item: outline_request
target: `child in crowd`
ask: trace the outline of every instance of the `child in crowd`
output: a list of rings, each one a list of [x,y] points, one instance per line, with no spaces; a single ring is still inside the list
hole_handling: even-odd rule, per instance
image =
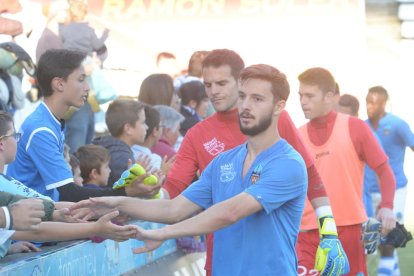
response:
[[[134,158],[131,146],[138,144],[142,144],[145,140],[145,138],[148,127],[145,122],[144,104],[137,101],[125,99],[117,99],[110,104],[106,112],[106,117],[105,119],[110,135],[102,136],[96,138],[91,142],[93,144],[102,146],[108,150],[110,156],[109,167],[111,171],[109,177],[108,181],[111,185],[119,179],[124,171],[129,167],[131,163],[142,162]],[[158,185],[156,186],[150,186],[155,195],[161,187]],[[152,192],[146,193],[150,198],[152,196]],[[147,196],[143,194],[140,196]]]
[[[76,157],[78,158],[80,171],[80,175],[83,179],[84,187],[94,188],[107,187],[109,175],[111,171],[109,167],[110,157],[109,153],[107,149],[101,146],[97,145],[86,145],[79,148],[76,153]]]
[[[180,132],[182,136],[185,136],[186,132],[192,127],[204,118],[206,117],[209,103],[208,97],[205,91],[205,88],[203,83],[199,81],[193,81],[182,84],[179,90],[179,95],[181,99],[181,104],[180,113],[185,117],[184,121],[180,124]]]

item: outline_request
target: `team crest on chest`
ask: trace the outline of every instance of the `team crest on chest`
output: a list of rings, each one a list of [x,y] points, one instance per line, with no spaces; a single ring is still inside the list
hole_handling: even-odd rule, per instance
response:
[[[217,140],[217,138],[213,138],[212,140],[207,142],[203,144],[204,148],[210,155],[215,156],[224,151],[225,148],[225,144],[224,143]]]
[[[253,171],[251,175],[250,180],[252,184],[256,184],[259,181],[262,170],[262,168],[261,164],[260,164],[256,166]]]
[[[236,173],[234,169],[234,164],[232,163],[228,163],[230,164],[225,164],[220,166],[220,181],[223,182],[228,182],[232,181],[235,177]]]

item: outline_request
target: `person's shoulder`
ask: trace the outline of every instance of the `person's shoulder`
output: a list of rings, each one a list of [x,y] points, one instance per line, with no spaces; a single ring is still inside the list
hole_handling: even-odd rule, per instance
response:
[[[348,118],[350,126],[363,127],[365,128],[369,126],[368,125],[367,122],[360,119],[356,117],[345,114],[338,113],[338,115],[343,116],[349,117]]]
[[[41,104],[39,104],[36,108],[23,122],[21,127],[22,131],[26,132],[30,132],[43,128],[53,128],[50,116],[50,114],[48,114],[47,109]]]
[[[263,160],[262,164],[264,169],[272,175],[274,176],[279,175],[286,179],[306,179],[306,171],[307,171],[305,162],[301,155],[288,143],[283,139],[282,139],[272,146],[267,153],[266,159],[261,159]]]
[[[124,150],[127,148],[129,149],[129,147],[127,144],[120,140],[110,135],[107,135],[103,136],[97,137],[92,140],[92,144],[98,145],[103,147],[111,151],[115,151]]]
[[[271,152],[276,153],[271,155],[274,158],[291,159],[295,159],[300,161],[303,162],[303,158],[302,157],[297,150],[284,139],[280,139],[275,145],[270,148]]]
[[[392,113],[386,113],[386,114],[383,118],[385,122],[397,124],[407,124],[407,122],[405,120],[398,116]]]

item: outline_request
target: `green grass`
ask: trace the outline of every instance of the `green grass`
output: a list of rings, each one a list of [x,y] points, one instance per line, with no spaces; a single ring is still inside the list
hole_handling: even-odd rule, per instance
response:
[[[401,274],[401,276],[413,276],[414,274],[414,240],[411,240],[407,245],[405,248],[399,249],[397,250],[399,259],[399,263]],[[380,255],[370,255],[367,260],[368,264],[368,270],[369,276],[373,276],[377,275],[377,267],[379,256]],[[414,234],[412,230],[410,231]]]

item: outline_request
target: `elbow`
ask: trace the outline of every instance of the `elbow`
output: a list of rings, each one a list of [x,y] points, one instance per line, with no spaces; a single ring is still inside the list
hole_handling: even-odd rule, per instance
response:
[[[192,214],[188,215],[188,211],[181,207],[174,204],[174,200],[167,200],[168,202],[167,206],[165,206],[168,211],[165,223],[170,224],[174,224],[186,219],[190,217],[191,215]]]
[[[187,210],[182,210],[182,209],[178,207],[174,208],[175,207],[171,206],[170,211],[169,219],[168,223],[173,224],[180,222],[192,216],[194,214],[187,214],[189,213],[185,211]]]
[[[219,220],[223,222],[223,224],[228,225],[234,224],[235,223],[241,219],[241,216],[236,208],[225,208],[227,209],[219,214],[218,213],[219,219]]]

